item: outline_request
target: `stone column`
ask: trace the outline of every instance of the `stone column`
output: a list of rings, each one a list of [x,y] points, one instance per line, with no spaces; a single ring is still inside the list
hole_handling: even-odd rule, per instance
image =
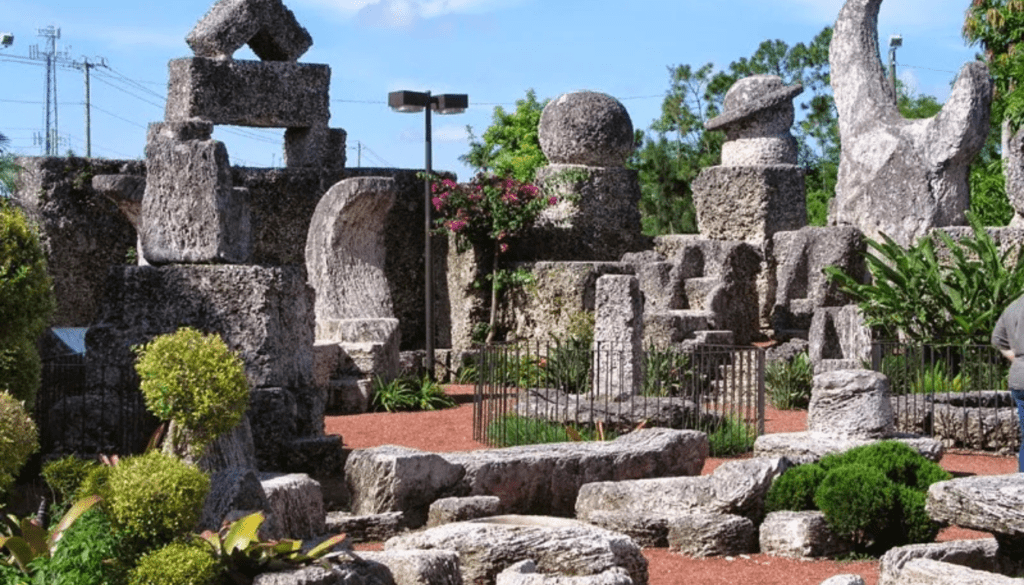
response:
[[[637,277],[628,275],[608,275],[598,278],[596,285],[594,351],[594,393],[604,398],[620,400],[639,393],[641,389],[643,322],[643,298]]]

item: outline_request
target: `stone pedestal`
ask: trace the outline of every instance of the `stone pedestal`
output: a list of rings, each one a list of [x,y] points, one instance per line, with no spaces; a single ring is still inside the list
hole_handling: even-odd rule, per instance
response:
[[[797,165],[780,164],[768,166],[717,166],[704,169],[692,186],[699,231],[703,237],[724,240],[739,240],[762,243],[770,240],[775,233],[798,230],[806,225],[806,200],[803,170]]]
[[[642,387],[643,298],[637,277],[606,275],[597,280],[595,308],[596,312],[594,338],[594,394],[601,397],[616,400],[638,394]]]

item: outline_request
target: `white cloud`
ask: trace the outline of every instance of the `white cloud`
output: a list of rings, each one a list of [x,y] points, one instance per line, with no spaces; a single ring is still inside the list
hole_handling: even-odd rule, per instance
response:
[[[460,126],[458,125],[451,124],[433,128],[433,139],[438,142],[463,143],[468,141],[468,134],[464,125]]]
[[[378,2],[364,5],[355,15],[356,22],[362,25],[375,28],[410,29],[421,19],[420,4],[411,0],[381,0]]]
[[[421,20],[456,14],[478,14],[492,11],[529,0],[298,0],[302,3],[324,7],[338,12],[347,17],[355,18],[357,22],[366,26],[385,28],[409,28]]]
[[[910,28],[921,27],[925,28],[954,26],[958,27],[962,23],[964,11],[967,3],[960,0],[887,0],[882,2],[879,19],[883,28],[896,27],[905,27]],[[791,7],[792,15],[803,20],[818,22],[834,22],[846,0],[776,0]]]

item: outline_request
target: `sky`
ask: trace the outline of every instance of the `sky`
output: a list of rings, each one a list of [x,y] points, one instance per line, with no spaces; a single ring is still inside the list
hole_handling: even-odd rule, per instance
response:
[[[386,106],[387,93],[398,90],[469,94],[470,107],[464,114],[433,117],[433,169],[455,171],[465,181],[474,171],[458,159],[468,151],[467,124],[478,136],[490,125],[496,105],[511,111],[532,87],[541,100],[580,90],[600,91],[623,102],[636,129],[647,129],[657,116],[669,84],[668,68],[680,64],[725,66],[738,58],[750,56],[763,40],[780,39],[791,45],[808,41],[835,21],[844,0],[292,0],[284,0],[315,42],[299,62],[328,64],[331,69],[330,126],[347,130],[347,166],[424,168],[424,114],[397,113]],[[168,60],[192,55],[184,38],[215,2],[205,0],[0,0],[0,31],[15,35],[12,46],[0,49],[0,131],[10,139],[9,149],[22,156],[41,155],[45,124],[45,61],[37,56],[49,52],[49,41],[39,32],[50,27],[61,30],[55,48],[65,64],[58,67],[56,125],[60,153],[86,154],[84,73],[72,63],[106,63],[90,68],[92,156],[101,158],[132,159],[143,158],[147,124],[163,120]],[[913,90],[945,100],[957,71],[978,52],[963,42],[960,31],[968,0],[885,0],[880,11],[879,38],[884,51],[890,35],[902,34],[903,46],[897,51],[897,75]],[[218,126],[213,136],[226,143],[232,164],[259,167],[282,166],[283,130]],[[234,55],[235,59],[257,59],[247,47]]]

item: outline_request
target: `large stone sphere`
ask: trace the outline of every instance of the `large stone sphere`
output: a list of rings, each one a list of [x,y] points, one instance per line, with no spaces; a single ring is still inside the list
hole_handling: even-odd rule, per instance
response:
[[[548,103],[542,113],[538,129],[541,147],[550,164],[572,164],[602,167],[622,167],[634,148],[633,126],[626,108],[616,99],[603,93],[584,91],[564,94]]]

